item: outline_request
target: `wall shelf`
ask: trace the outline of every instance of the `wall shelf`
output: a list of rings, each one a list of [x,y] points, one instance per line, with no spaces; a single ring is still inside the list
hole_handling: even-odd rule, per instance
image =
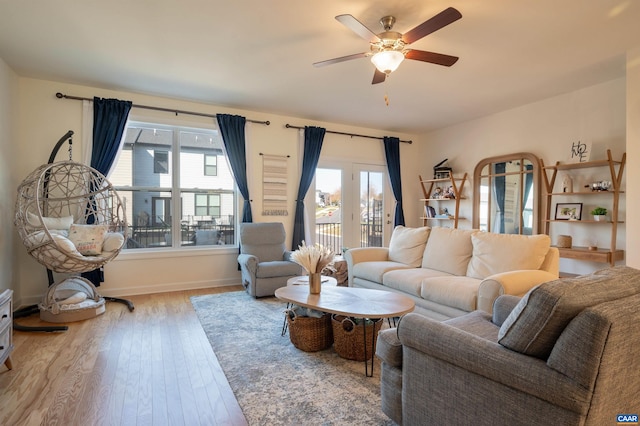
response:
[[[626,153],[623,153],[621,161],[613,160],[610,150],[607,150],[607,159],[577,163],[556,164],[551,166],[545,166],[540,159],[540,163],[543,171],[544,188],[546,192],[546,198],[545,215],[543,221],[545,225],[545,233],[550,236],[552,232],[552,225],[559,223],[577,224],[590,226],[594,224],[610,226],[610,243],[609,248],[598,248],[594,250],[584,247],[559,248],[560,257],[570,259],[607,263],[614,267],[616,262],[624,260],[624,250],[617,249],[617,226],[625,222],[619,219],[619,206],[620,194],[625,194],[621,189],[622,178],[626,160]],[[565,197],[570,197],[574,199],[578,197],[597,197],[608,197],[607,202],[611,203],[610,220],[602,221],[588,220],[557,220],[552,218],[552,204]],[[610,190],[577,192],[554,192],[558,171],[567,171],[587,168],[607,168],[613,186]],[[582,212],[583,216],[589,213]]]
[[[465,199],[462,195],[463,188],[467,178],[467,172],[461,177],[456,177],[450,173],[449,178],[427,179],[423,179],[419,174],[419,180],[424,198],[419,199],[423,205],[425,211],[425,215],[420,217],[425,227],[429,221],[452,221],[453,228],[457,228],[459,220],[465,219],[459,216],[459,212],[460,200]],[[455,198],[437,198],[431,197],[438,186],[445,187],[451,187]],[[426,211],[428,207],[433,207],[439,216],[441,208],[453,208],[453,212],[450,212],[450,216],[437,217],[426,217]],[[451,207],[446,207],[448,205]]]

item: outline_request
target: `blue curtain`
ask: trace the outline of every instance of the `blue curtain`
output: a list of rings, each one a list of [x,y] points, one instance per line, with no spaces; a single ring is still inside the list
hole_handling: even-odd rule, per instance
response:
[[[252,222],[252,215],[249,190],[247,178],[246,163],[245,130],[246,118],[241,116],[224,114],[217,114],[217,120],[222,136],[225,148],[234,177],[244,201],[242,217],[242,222]]]
[[[120,142],[122,138],[129,113],[133,103],[129,101],[122,101],[115,99],[106,99],[94,97],[94,114],[93,143],[91,161],[90,166],[94,168],[106,176],[111,168],[120,147]]]
[[[90,166],[97,170],[104,175],[107,175],[115,159],[118,152],[130,110],[133,102],[114,99],[106,99],[94,97],[93,106],[94,111],[93,140],[91,162]],[[81,276],[89,280],[97,287],[104,281],[104,274],[102,268],[80,274]],[[86,223],[92,223],[96,218],[88,217]]]
[[[499,211],[500,219],[499,224],[499,228],[497,232],[504,233],[505,229],[505,219],[504,215],[505,205],[505,190],[506,182],[505,176],[498,176],[494,178],[494,190],[496,201]],[[506,163],[502,162],[503,163],[496,163],[494,167],[494,174],[504,174],[506,169]],[[495,230],[491,231],[492,232],[496,232]]]
[[[305,126],[304,133],[304,152],[301,178],[298,192],[296,200],[296,204],[293,233],[292,246],[293,250],[297,249],[305,239],[304,218],[304,199],[307,192],[313,179],[320,155],[324,136],[326,131],[324,128],[309,126]]]
[[[400,152],[399,148],[400,142],[398,137],[389,137],[385,136],[383,139],[386,159],[390,180],[396,203],[394,222],[394,227],[400,225],[405,225],[403,209],[400,161]]]

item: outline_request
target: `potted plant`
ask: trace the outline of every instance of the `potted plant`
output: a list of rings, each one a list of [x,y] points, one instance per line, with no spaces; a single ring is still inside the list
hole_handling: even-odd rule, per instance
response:
[[[593,216],[595,221],[602,221],[606,220],[607,209],[603,207],[596,207],[590,212]]]

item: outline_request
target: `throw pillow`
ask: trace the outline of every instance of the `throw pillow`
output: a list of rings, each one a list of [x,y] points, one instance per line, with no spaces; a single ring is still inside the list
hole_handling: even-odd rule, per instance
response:
[[[517,270],[535,270],[540,268],[550,247],[550,239],[548,235],[535,235],[531,236],[507,234],[500,234],[485,232],[479,232],[471,236],[473,247],[473,254],[468,266],[466,275],[473,278],[482,279],[494,274]]]
[[[391,237],[389,245],[389,260],[405,264],[414,267],[420,267],[426,243],[429,237],[430,227],[409,228],[399,225],[394,230]]]
[[[100,255],[102,252],[102,246],[107,229],[105,225],[86,225],[72,224],[69,230],[69,238],[79,252],[83,255],[87,256]]]
[[[438,227],[432,227],[427,243],[422,261],[422,267],[444,272],[458,276],[465,276],[466,274],[469,261],[472,255],[473,247],[471,240],[471,235],[479,231],[476,230],[466,230]]]
[[[43,226],[49,230],[68,230],[73,222],[73,216],[57,217],[42,217],[42,226],[40,221],[39,216],[30,212],[27,212],[27,221],[31,227],[41,228]]]
[[[500,344],[514,351],[544,359],[549,356],[556,341],[570,321],[587,307],[640,293],[640,271],[626,266],[605,269],[588,275],[571,278],[565,278],[544,283],[530,290],[520,301],[507,317],[500,329],[498,337]]]

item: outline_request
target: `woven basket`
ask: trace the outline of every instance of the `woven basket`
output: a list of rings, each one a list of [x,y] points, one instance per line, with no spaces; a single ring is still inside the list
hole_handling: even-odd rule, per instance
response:
[[[366,358],[365,355],[365,348],[363,324],[355,324],[353,320],[344,316],[334,314],[332,317],[332,324],[334,340],[334,348],[337,354],[343,358],[359,361],[363,361],[371,358],[372,343],[374,353],[378,333],[384,321],[380,320],[373,322],[367,321],[366,327]]]
[[[290,339],[294,346],[299,349],[306,352],[315,352],[329,348],[333,343],[333,337],[331,325],[331,315],[325,313],[321,318],[297,316],[294,310],[287,310],[285,313],[288,326]]]
[[[562,248],[571,248],[572,246],[572,237],[567,235],[558,235],[557,240],[557,247]]]

